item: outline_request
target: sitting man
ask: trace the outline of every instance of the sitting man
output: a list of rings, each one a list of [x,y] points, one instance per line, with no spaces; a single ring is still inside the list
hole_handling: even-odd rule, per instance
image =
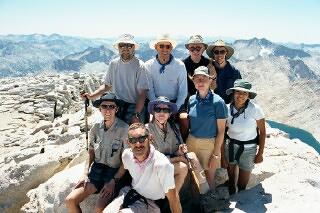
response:
[[[129,127],[128,136],[128,144],[131,149],[125,149],[122,155],[123,164],[125,169],[127,169],[132,177],[132,188],[128,187],[121,189],[118,197],[105,208],[104,213],[124,212],[151,213],[155,212],[160,213],[160,209],[156,203],[160,200],[167,197],[170,207],[172,213],[178,213],[182,212],[179,196],[175,187],[174,176],[174,167],[165,156],[154,148],[150,143],[151,138],[148,130],[143,123],[134,123]]]
[[[65,201],[69,212],[82,212],[79,205],[85,198],[94,193],[100,193],[99,199],[97,200],[96,207],[96,212],[101,212],[112,199],[115,186],[115,177],[122,177],[124,173],[123,165],[121,165],[121,154],[123,150],[124,142],[127,135],[128,125],[123,121],[116,117],[116,113],[118,109],[117,100],[114,94],[110,93],[107,93],[99,99],[93,102],[93,105],[99,109],[104,119],[100,122],[94,124],[91,129],[89,135],[89,151],[88,159],[86,162],[84,173],[75,187],[66,198]]]

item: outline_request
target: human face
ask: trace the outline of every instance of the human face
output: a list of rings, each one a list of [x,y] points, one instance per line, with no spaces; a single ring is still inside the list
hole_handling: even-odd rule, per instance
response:
[[[172,46],[170,42],[160,42],[158,43],[157,43],[155,48],[158,53],[159,57],[169,57],[172,51]]]
[[[201,58],[202,55],[205,49],[204,45],[201,43],[192,43],[194,44],[189,44],[188,46],[189,54],[190,54],[192,58]]]
[[[170,107],[167,105],[163,104],[159,104],[154,107],[154,112],[155,120],[161,124],[162,124],[166,123],[170,116],[170,112],[165,112],[163,111],[168,110],[170,111]],[[155,112],[159,110],[160,110],[160,112]]]
[[[135,157],[139,160],[141,161],[147,158],[149,153],[150,147],[149,141],[150,137],[147,133],[145,129],[139,128],[131,130],[128,131],[128,144],[132,151],[134,156]],[[130,141],[134,142],[136,143],[131,143]],[[143,139],[144,137],[144,141]]]
[[[238,107],[240,107],[244,106],[246,101],[249,97],[249,93],[247,92],[235,90],[234,93],[234,97],[235,105]]]
[[[226,62],[226,58],[227,50],[225,47],[215,47],[213,50],[214,55],[214,59],[216,63],[221,64],[222,64]]]
[[[101,113],[104,118],[105,121],[112,121],[112,123],[115,119],[115,115],[117,111],[117,106],[114,102],[110,101],[104,101],[100,104],[99,108]]]
[[[129,61],[133,58],[134,54],[135,46],[133,44],[125,43],[119,43],[118,46],[119,54],[122,60],[125,61]]]
[[[210,85],[212,81],[212,79],[207,76],[203,75],[195,75],[193,78],[193,80],[195,87],[200,93],[207,92],[209,89]]]

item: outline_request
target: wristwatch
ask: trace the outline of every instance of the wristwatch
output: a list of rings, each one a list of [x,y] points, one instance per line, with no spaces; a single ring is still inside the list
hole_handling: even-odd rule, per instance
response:
[[[141,114],[139,112],[135,112],[134,116],[140,120]]]

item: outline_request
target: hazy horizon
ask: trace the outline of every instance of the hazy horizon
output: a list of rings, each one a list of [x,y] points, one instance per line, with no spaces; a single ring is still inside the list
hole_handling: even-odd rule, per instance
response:
[[[320,20],[320,1],[314,0],[297,1],[283,0],[279,1],[273,0],[258,2],[253,0],[231,1],[204,0],[194,1],[189,0],[183,1],[179,0],[175,1],[164,0],[160,2],[151,2],[146,0],[134,1],[113,1],[93,0],[89,1],[83,0],[70,0],[66,1],[60,0],[0,0],[0,35],[15,34],[23,35],[32,34],[43,34],[48,35],[56,33],[62,35],[89,38],[112,38],[124,33],[130,33],[138,37],[154,37],[162,33],[169,33],[175,37],[188,37],[192,34],[200,34],[204,36],[240,39],[265,38],[273,42],[288,43],[320,44],[320,28],[315,27],[316,20]]]

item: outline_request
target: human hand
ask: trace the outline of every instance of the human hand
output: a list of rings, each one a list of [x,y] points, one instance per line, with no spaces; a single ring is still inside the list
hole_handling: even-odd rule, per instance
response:
[[[187,145],[185,144],[180,144],[178,150],[178,155],[182,155],[188,152]]]
[[[75,189],[78,188],[83,185],[84,189],[89,181],[88,175],[87,174],[83,174],[80,178],[75,187],[74,186]]]
[[[208,165],[210,169],[212,169],[216,170],[218,167],[220,162],[220,158],[217,158],[212,155],[210,158],[208,164],[210,165]]]
[[[140,123],[141,122],[139,118],[138,118],[134,115],[131,120],[131,124],[136,123]]]
[[[258,153],[255,157],[254,163],[258,164],[259,163],[263,162],[263,155]]]
[[[101,189],[100,193],[100,197],[105,198],[109,198],[107,197],[111,198],[113,196],[115,187],[115,182],[113,178],[112,180],[105,184],[103,188]]]

